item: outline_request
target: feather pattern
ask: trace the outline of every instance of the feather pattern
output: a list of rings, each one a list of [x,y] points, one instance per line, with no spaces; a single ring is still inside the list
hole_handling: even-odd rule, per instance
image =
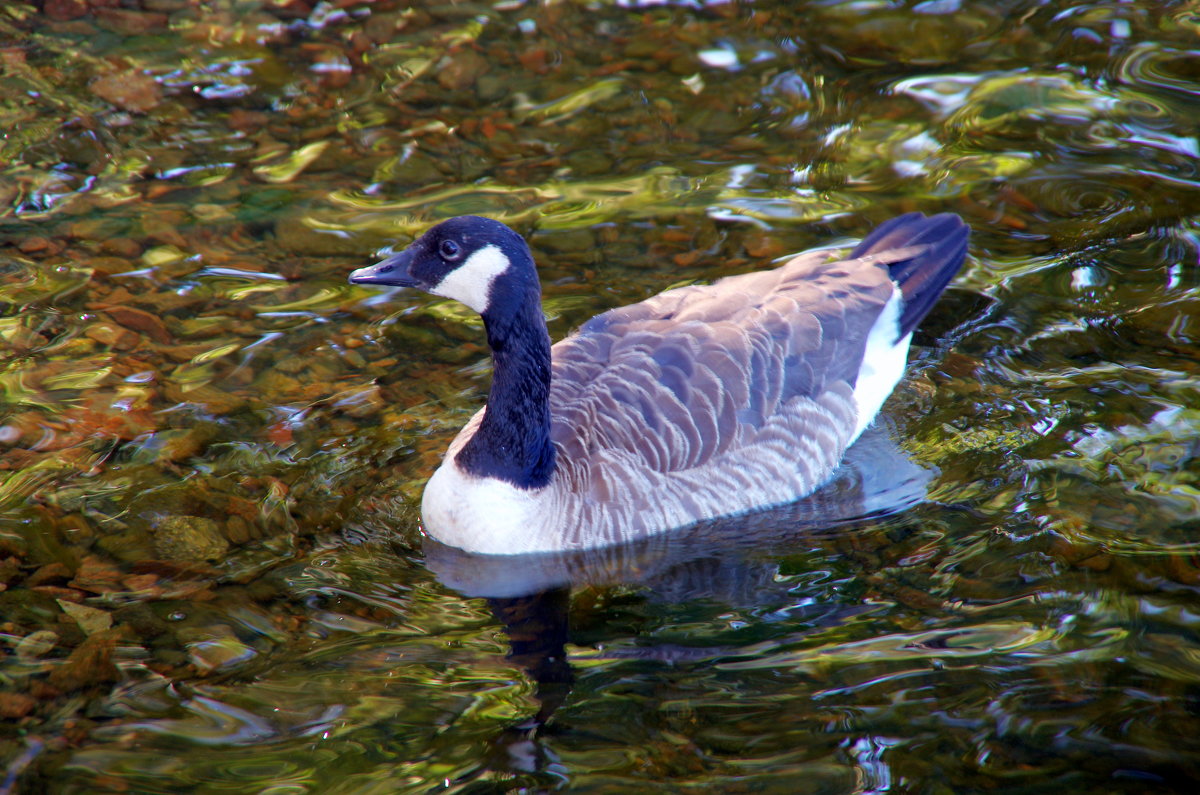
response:
[[[684,287],[599,315],[552,349],[551,436],[560,462],[554,487],[579,497],[569,501],[570,516],[559,516],[558,532],[575,532],[563,541],[570,547],[625,541],[658,529],[788,501],[819,487],[840,461],[855,426],[854,377],[861,363],[863,340],[894,289],[882,258],[868,258],[856,263],[830,262],[825,254],[807,254],[773,271],[726,278],[708,287]]]

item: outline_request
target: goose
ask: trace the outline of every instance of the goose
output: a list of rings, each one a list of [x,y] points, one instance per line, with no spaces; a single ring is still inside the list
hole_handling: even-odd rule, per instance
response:
[[[459,432],[424,489],[421,511],[424,531],[440,543],[484,556],[560,552],[610,546],[703,521],[789,503],[813,492],[832,476],[847,449],[872,422],[904,373],[911,335],[965,260],[969,229],[957,215],[908,213],[877,226],[844,260],[823,251],[806,251],[774,269],[721,278],[710,285],[685,286],[600,314],[552,347],[542,310],[539,278],[529,247],[520,235],[499,221],[466,215],[438,223],[402,251],[349,275],[352,284],[414,288],[459,301],[482,316],[493,361],[493,380],[486,405]]]

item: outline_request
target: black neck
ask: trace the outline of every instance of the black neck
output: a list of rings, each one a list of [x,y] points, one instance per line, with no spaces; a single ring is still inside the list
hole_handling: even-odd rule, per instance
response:
[[[505,311],[486,312],[483,317],[493,355],[493,382],[482,422],[474,437],[458,452],[456,460],[460,467],[471,474],[498,478],[523,488],[538,488],[548,483],[555,467],[554,448],[550,440],[549,394],[551,375],[550,339],[541,310],[539,292],[534,288],[513,305],[506,301]]]

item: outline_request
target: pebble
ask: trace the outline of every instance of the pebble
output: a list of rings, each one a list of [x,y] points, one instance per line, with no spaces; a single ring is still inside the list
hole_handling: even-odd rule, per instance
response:
[[[113,8],[97,8],[94,15],[101,26],[120,34],[132,36],[161,31],[167,27],[169,19],[166,14],[150,11],[140,11],[131,9]],[[156,92],[156,98],[151,107],[157,104],[159,98]],[[128,110],[140,110],[140,108],[127,107]],[[138,91],[144,90],[137,87]]]
[[[436,80],[444,89],[458,91],[465,90],[476,84],[479,79],[490,69],[490,65],[484,57],[472,49],[464,49],[445,59],[436,71]]]
[[[88,5],[86,0],[45,0],[43,8],[44,12],[51,20],[63,22],[81,18],[88,13]]]
[[[101,322],[91,324],[84,332],[85,336],[103,345],[119,350],[126,351],[136,347],[139,340],[137,335],[115,324]]]
[[[144,113],[156,107],[162,100],[161,90],[153,78],[136,71],[109,73],[94,80],[90,87],[94,94],[123,110],[139,113]],[[111,9],[107,11],[115,12],[119,10]]]
[[[106,611],[69,601],[59,600],[59,604],[65,614],[75,621],[86,634],[91,635],[97,632],[109,629],[112,625],[112,615]]]
[[[160,521],[154,531],[154,546],[157,553],[168,560],[181,561],[196,561],[215,560],[220,558],[229,550],[229,544],[220,531],[220,527],[216,521],[203,517],[185,515],[168,517]]]
[[[34,236],[23,239],[18,245],[18,248],[22,253],[31,254],[44,251],[50,247],[50,241],[43,237],[38,236]]]
[[[119,681],[120,673],[112,659],[114,649],[117,641],[123,633],[118,628],[96,632],[89,636],[70,655],[66,660],[52,670],[48,680],[51,685],[63,691],[71,691],[93,685]]]
[[[0,692],[0,717],[7,719],[15,719],[22,718],[31,713],[36,706],[37,702],[33,697],[27,694],[16,692]]]
[[[53,649],[59,643],[59,635],[51,630],[38,630],[27,635],[18,642],[14,650],[17,657],[23,660],[29,660],[38,659]]]
[[[139,257],[142,252],[142,246],[133,239],[126,237],[117,237],[104,240],[101,243],[101,251],[110,254],[128,259],[133,259]]]
[[[207,630],[211,637],[187,643],[189,661],[204,673],[231,668],[257,657],[257,652],[251,647],[239,640],[227,626],[215,626]]]

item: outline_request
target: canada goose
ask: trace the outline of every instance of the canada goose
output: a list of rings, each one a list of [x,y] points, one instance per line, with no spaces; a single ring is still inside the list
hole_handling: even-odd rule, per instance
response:
[[[540,303],[540,286],[530,250],[522,237],[500,222],[470,215],[439,222],[402,252],[350,274],[351,283],[412,287],[462,302],[482,316],[493,357],[493,381],[488,402],[457,435],[424,491],[422,512],[426,533],[445,544],[478,553],[503,555],[601,547],[708,519],[791,502],[823,485],[903,375],[911,334],[964,261],[969,230],[957,215],[909,213],[876,228],[845,260],[833,260],[826,251],[805,252],[776,269],[723,278],[710,285],[679,288],[596,316],[552,348]]]

